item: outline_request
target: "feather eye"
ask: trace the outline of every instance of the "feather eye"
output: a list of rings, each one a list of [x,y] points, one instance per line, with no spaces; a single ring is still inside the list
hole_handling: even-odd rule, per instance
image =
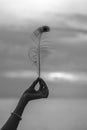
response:
[[[43,33],[46,33],[50,31],[50,28],[49,27],[45,25],[45,26],[40,27],[34,31],[32,35],[31,36],[32,40],[36,43],[38,44],[38,40],[39,40]]]
[[[42,34],[50,31],[50,28],[47,26],[44,26],[40,27],[34,31],[33,36],[34,34],[34,38],[31,39],[36,43],[34,47],[30,48],[28,55],[31,60],[35,65],[37,68],[38,72],[38,76],[40,77],[41,69],[41,64],[44,60],[50,53],[50,51],[48,47],[43,44],[41,44],[41,42]]]

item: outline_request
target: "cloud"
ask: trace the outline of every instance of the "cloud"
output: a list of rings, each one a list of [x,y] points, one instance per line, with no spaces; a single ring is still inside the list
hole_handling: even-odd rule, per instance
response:
[[[34,76],[35,78],[36,74],[37,73],[30,71],[16,71],[18,72],[14,71],[12,72],[6,72],[2,74],[4,77],[11,78],[32,78]]]
[[[26,24],[27,20],[28,19],[32,21],[32,20],[39,21],[46,20],[44,15],[44,11],[45,13],[48,9],[49,11],[49,8],[48,3],[50,2],[44,2],[41,0],[25,0],[27,1],[23,0],[0,0],[0,24],[4,24],[9,25],[13,24],[14,26],[14,24],[17,25],[21,25]]]
[[[77,29],[77,31],[81,31],[82,33],[82,31],[85,32],[86,31],[87,33],[87,24],[85,19],[85,23],[84,21],[82,22],[81,22],[75,18],[76,19],[71,20],[73,19],[68,19],[67,21],[67,25],[73,29]],[[71,16],[72,16],[72,15],[71,14]],[[83,15],[82,14],[82,16],[83,16]],[[79,29],[80,30],[78,30],[78,29]]]
[[[48,12],[52,13],[50,12],[60,12],[61,8],[61,6],[65,6],[64,5],[67,6],[68,2],[66,2],[66,4],[63,5],[63,3],[65,3],[64,0],[60,1],[60,2],[56,0],[31,0],[33,1],[29,0],[7,0],[9,1],[5,0],[0,0],[0,23],[11,24],[13,23],[20,24],[26,21],[26,19],[29,19],[43,21],[47,21],[48,18],[47,17],[46,13]]]
[[[27,20],[27,19],[31,19],[37,21],[49,21],[50,24],[50,18],[49,20],[50,16],[47,14],[49,11],[49,14],[56,13],[70,14],[75,13],[86,14],[87,10],[86,8],[87,2],[86,0],[79,0],[81,1],[77,0],[78,1],[74,0],[65,0],[67,1],[63,0],[60,1],[56,0],[25,0],[27,1],[23,0],[0,0],[0,23],[2,24],[6,24],[6,25],[10,24],[14,24],[18,25],[25,24]],[[75,17],[76,19],[80,19],[80,22],[82,18],[83,20],[83,17],[76,15]],[[52,18],[51,17],[52,22],[53,20],[55,23],[54,18],[52,21]],[[86,20],[85,18],[84,20]]]
[[[42,77],[51,82],[62,82],[62,81],[66,82],[81,83],[81,82],[84,83],[84,82],[87,83],[87,74],[83,73],[75,73],[61,72],[43,72],[41,75]],[[19,79],[17,78],[22,79],[23,78],[24,79],[36,77],[38,76],[36,72],[27,70],[28,71],[20,71],[6,72],[2,73],[1,76],[8,78],[9,78],[16,79],[14,78]]]
[[[76,37],[66,37],[60,40],[61,41],[65,43],[75,45],[76,44],[86,44],[87,42],[87,34],[84,34],[78,33]],[[72,44],[72,43],[73,43],[74,44]]]

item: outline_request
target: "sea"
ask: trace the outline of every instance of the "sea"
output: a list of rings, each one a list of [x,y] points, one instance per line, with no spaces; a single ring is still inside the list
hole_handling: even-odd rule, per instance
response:
[[[87,130],[87,99],[77,99],[69,98],[65,99],[65,98],[50,98],[46,99],[42,99],[34,101],[29,102],[26,107],[24,111],[22,116],[22,120],[20,122],[17,130]],[[0,101],[0,128],[3,126],[11,114],[11,113],[15,108],[18,102],[19,98],[1,98]]]

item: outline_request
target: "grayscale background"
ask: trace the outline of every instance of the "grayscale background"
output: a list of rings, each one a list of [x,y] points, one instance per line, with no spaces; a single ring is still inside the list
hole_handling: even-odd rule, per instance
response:
[[[32,33],[39,27],[46,25],[50,27],[50,32],[43,35],[42,40],[42,44],[47,45],[50,51],[49,55],[41,64],[41,71],[42,77],[46,82],[48,86],[50,94],[48,98],[30,102],[27,106],[23,114],[22,120],[19,125],[18,130],[53,130],[87,130],[87,1],[85,0],[0,0],[0,126],[1,128],[10,115],[10,113],[14,110],[21,95],[27,87],[28,88],[37,77],[37,69],[31,61],[28,56],[28,51],[29,53],[30,48],[36,45],[32,40]]]

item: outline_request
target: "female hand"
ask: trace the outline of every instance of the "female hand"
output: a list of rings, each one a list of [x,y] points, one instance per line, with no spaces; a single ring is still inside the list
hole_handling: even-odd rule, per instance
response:
[[[27,90],[23,93],[22,98],[27,102],[31,100],[39,99],[43,98],[47,98],[49,94],[49,91],[47,86],[44,80],[40,78],[37,78]],[[38,82],[40,87],[39,86],[39,90],[35,90],[35,86],[37,85]]]
[[[12,129],[17,130],[18,125],[20,120],[25,107],[28,102],[28,101],[36,99],[45,98],[47,98],[49,94],[49,92],[48,88],[46,84],[41,78],[37,78],[29,88],[24,92],[19,101],[19,102],[14,111],[5,124],[1,129],[2,130],[14,130]],[[38,82],[40,86],[39,88],[40,89],[36,91],[35,88],[35,87]]]

